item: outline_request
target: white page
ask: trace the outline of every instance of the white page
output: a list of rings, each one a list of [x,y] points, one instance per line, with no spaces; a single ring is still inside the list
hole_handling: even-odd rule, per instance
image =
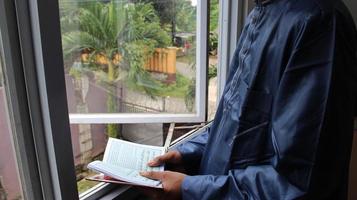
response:
[[[147,166],[147,163],[154,158],[158,156],[162,155],[166,152],[163,147],[158,147],[133,143],[113,138],[109,138],[109,140],[104,155],[103,162],[106,163],[125,168],[141,171],[163,171],[165,166],[156,167],[152,168]]]
[[[93,161],[95,162],[91,162],[88,166],[88,168],[100,173],[102,173],[115,179],[133,183],[140,185],[148,186],[151,187],[162,188],[162,185],[160,181],[159,181],[148,179],[139,175],[139,171],[112,165],[110,164],[105,163],[101,161]]]
[[[103,174],[107,175],[116,179],[139,184],[154,187],[162,187],[159,181],[155,181],[141,176],[139,174],[140,171],[164,171],[164,166],[156,167],[148,167],[147,163],[154,158],[165,153],[165,149],[162,147],[158,147],[133,143],[124,141],[119,139],[109,138],[109,140],[105,152],[104,156],[103,161],[95,161],[89,164],[88,168]]]

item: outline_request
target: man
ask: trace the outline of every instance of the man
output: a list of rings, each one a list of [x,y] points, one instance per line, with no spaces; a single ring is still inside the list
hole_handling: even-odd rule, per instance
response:
[[[191,199],[195,200],[218,199],[270,199],[274,200],[287,199],[323,199],[340,200],[347,199],[348,168],[350,156],[353,127],[353,116],[354,88],[352,82],[356,67],[356,43],[357,35],[352,19],[343,3],[337,0],[280,0],[260,1],[256,0],[256,6],[249,16],[233,59],[225,90],[214,121],[209,131],[161,157],[157,158],[148,165],[155,166],[165,163],[185,166],[186,174],[168,171],[162,173],[142,172],[143,176],[163,181],[164,192],[154,194],[163,199]]]

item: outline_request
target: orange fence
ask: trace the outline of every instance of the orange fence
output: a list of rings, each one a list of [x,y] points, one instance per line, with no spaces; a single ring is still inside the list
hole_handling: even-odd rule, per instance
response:
[[[175,47],[170,47],[166,48],[156,48],[153,54],[147,61],[144,67],[147,71],[162,73],[172,75],[176,74],[176,60],[177,48]],[[108,62],[107,58],[103,55],[98,54],[95,59],[98,64],[104,65],[108,64]],[[89,53],[82,53],[81,58],[82,62],[88,62],[89,58]],[[119,54],[116,54],[114,58],[113,57],[113,62],[114,64],[118,64],[122,58]]]
[[[168,47],[170,48],[159,48],[155,49],[155,52],[154,52],[152,57],[148,59],[147,64],[146,62],[145,69],[148,71],[169,74],[176,74],[176,56],[177,48],[173,47]]]

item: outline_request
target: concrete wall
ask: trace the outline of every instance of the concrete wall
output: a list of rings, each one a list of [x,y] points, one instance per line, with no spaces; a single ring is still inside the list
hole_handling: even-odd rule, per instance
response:
[[[159,146],[162,146],[164,142],[163,139],[163,124],[125,124],[127,125],[123,125],[123,131],[122,136],[127,140],[143,144]]]
[[[105,91],[98,88],[91,84],[88,89],[88,94],[86,100],[88,107],[88,112],[98,113],[106,111],[106,102],[107,96]],[[91,142],[92,144],[91,152],[91,156],[94,157],[103,152],[105,148],[107,141],[105,131],[105,125],[90,125]],[[82,162],[81,156],[86,152],[81,152],[80,145],[81,140],[79,142],[80,135],[79,124],[71,124],[71,134],[73,153],[75,164],[76,166],[82,164],[86,164]],[[66,75],[66,86],[68,103],[69,111],[72,113],[76,113],[76,104],[74,87],[71,76]]]
[[[19,180],[17,172],[16,163],[12,145],[11,138],[11,131],[8,125],[8,118],[6,109],[5,94],[4,88],[0,86],[0,145],[0,180],[7,194],[7,199],[16,199],[21,196],[21,192]]]
[[[162,145],[162,124],[133,124],[131,125],[123,125],[122,132],[121,133],[125,139],[136,142],[154,145]],[[86,103],[89,113],[107,113],[106,100],[107,102],[107,91],[101,86],[91,77],[89,79],[88,92],[86,96]],[[95,157],[104,152],[107,142],[106,125],[102,124],[90,124],[88,128],[89,128],[91,144],[90,152],[90,157]],[[75,164],[77,166],[84,164],[83,155],[88,156],[87,151],[80,148],[82,143],[87,141],[80,141],[81,136],[80,125],[76,124],[71,124],[71,134],[73,153]],[[153,100],[149,97],[147,95],[121,90],[122,86],[118,84],[117,88],[119,96],[125,96],[125,100],[131,103],[141,105],[148,106],[146,107],[161,109],[160,107],[155,107],[155,103],[159,106],[163,104],[157,100]],[[68,104],[70,113],[77,113],[76,108],[76,102],[74,86],[72,78],[68,75],[66,75],[66,85]],[[166,102],[168,108],[175,108],[174,104],[181,109],[185,106],[184,101],[180,102],[175,102],[175,98],[172,98]]]

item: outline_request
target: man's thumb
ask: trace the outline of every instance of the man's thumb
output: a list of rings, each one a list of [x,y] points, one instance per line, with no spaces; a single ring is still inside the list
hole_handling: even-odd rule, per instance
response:
[[[166,160],[168,159],[168,155],[167,154],[160,156],[159,156],[155,158],[147,164],[151,167],[161,166],[159,165],[165,164]]]
[[[155,180],[162,180],[163,174],[165,172],[161,172],[147,171],[142,171],[144,172],[140,172],[140,175],[147,178]]]

